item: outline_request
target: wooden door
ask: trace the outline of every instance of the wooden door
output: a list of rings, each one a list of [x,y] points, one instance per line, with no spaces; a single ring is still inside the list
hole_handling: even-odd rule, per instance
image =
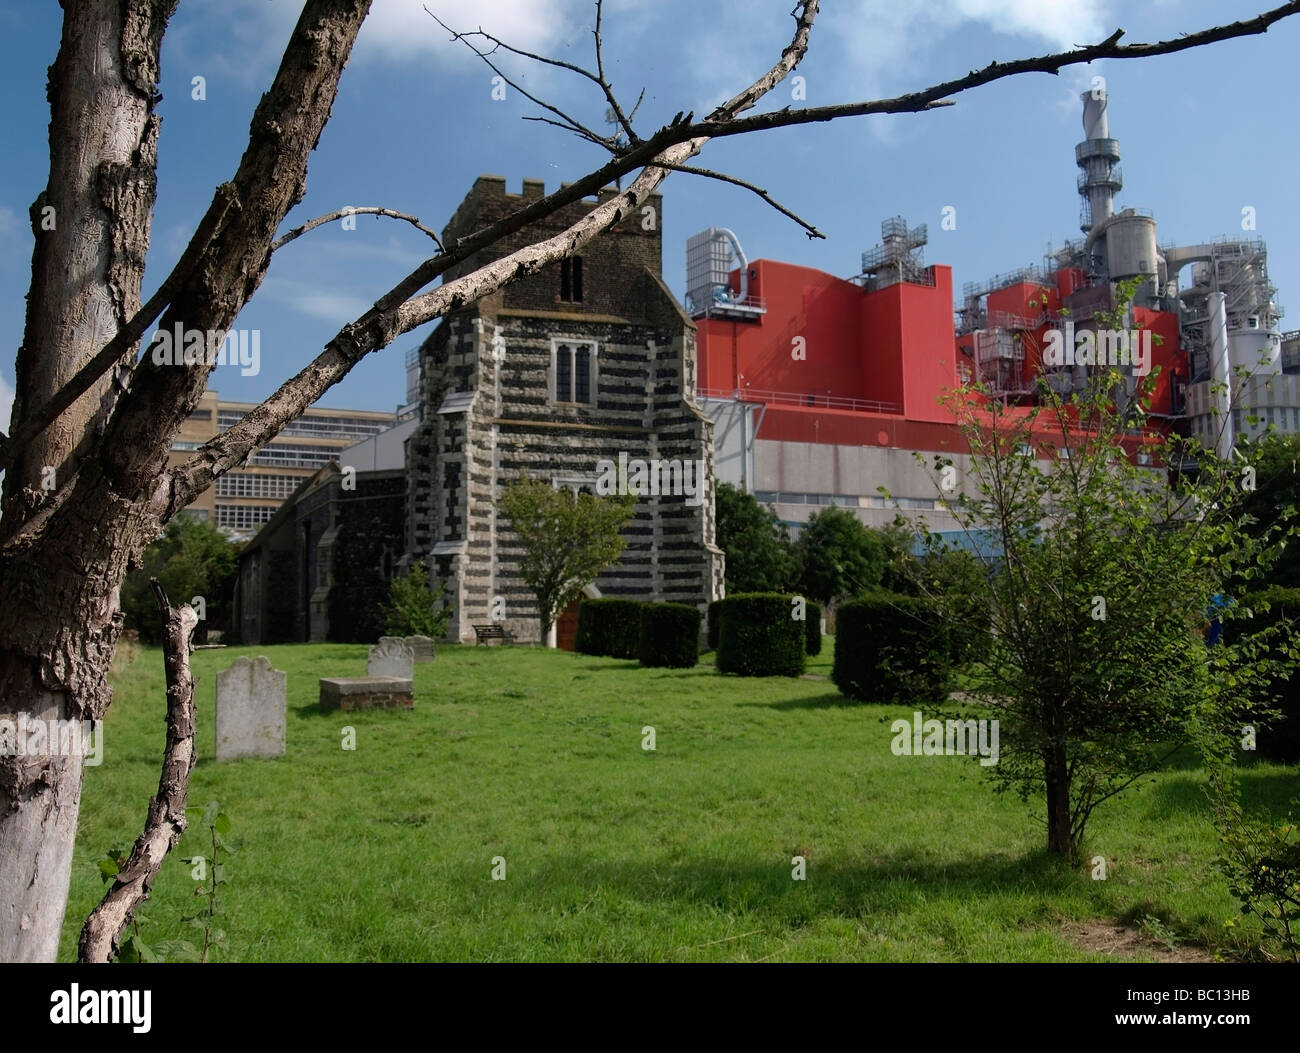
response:
[[[579,607],[581,600],[581,596],[572,602],[558,616],[556,624],[556,631],[557,647],[564,650],[575,651]]]

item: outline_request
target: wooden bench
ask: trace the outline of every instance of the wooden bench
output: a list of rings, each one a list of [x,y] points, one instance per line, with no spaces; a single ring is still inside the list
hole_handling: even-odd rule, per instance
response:
[[[491,640],[498,640],[504,643],[513,643],[513,634],[506,632],[502,624],[498,623],[476,624],[472,626],[476,634],[476,646]]]

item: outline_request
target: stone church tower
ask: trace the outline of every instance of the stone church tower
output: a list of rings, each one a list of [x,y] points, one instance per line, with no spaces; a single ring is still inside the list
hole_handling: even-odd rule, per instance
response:
[[[593,583],[599,595],[703,605],[722,595],[723,555],[714,543],[713,424],[695,404],[695,326],[661,278],[662,197],[656,193],[621,224],[587,244],[581,257],[565,260],[445,318],[420,349],[422,423],[407,440],[407,553],[430,562],[433,577],[446,583],[453,614],[448,639],[473,642],[475,626],[504,615],[504,627],[520,642],[539,641],[540,627],[532,592],[517,575],[518,541],[493,499],[522,472],[555,485],[600,491],[601,462],[676,461],[705,468],[700,491],[660,495],[643,494],[624,533],[625,553]],[[522,195],[508,193],[501,177],[481,176],[442,233],[448,244],[543,196],[542,181],[524,180]],[[614,191],[606,190],[598,198],[579,201],[447,273],[447,281],[538,238],[561,232]]]

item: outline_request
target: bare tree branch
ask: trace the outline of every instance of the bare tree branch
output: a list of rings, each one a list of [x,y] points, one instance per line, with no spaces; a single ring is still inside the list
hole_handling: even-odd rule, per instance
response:
[[[596,23],[593,31],[597,68],[598,81],[612,110],[620,126],[628,137],[629,144],[634,145],[639,141],[627,115],[623,111],[612,88],[605,76],[603,60],[601,28],[603,12],[603,0],[596,0]]]
[[[674,165],[659,161],[658,166],[674,171],[705,177],[741,187],[754,193],[776,210],[790,218],[804,228],[809,239],[825,239],[825,235],[809,223],[771,197],[767,191],[742,179],[708,169],[684,165]]]
[[[529,115],[521,118],[522,120],[543,123],[568,131],[575,131],[570,126],[559,121],[538,115]],[[593,133],[585,131],[577,133],[584,141],[588,141],[605,149],[612,149],[605,138],[595,138]]]
[[[451,34],[452,40],[464,43],[508,85],[535,104],[560,118],[571,131],[592,142],[611,150],[615,149],[612,137],[601,136],[555,106],[542,100],[529,92],[506,74],[490,58],[492,52],[500,48],[540,61],[570,69],[590,77],[590,73],[574,65],[518,51],[481,30],[463,33],[453,30],[426,7],[425,11],[445,30]],[[493,51],[482,51],[469,40],[470,36],[481,36],[494,42]]]
[[[157,291],[98,353],[47,402],[28,418],[12,436],[0,443],[0,471],[7,469],[24,446],[40,433],[83,394],[141,338],[148,327],[170,303],[172,298],[192,274],[202,254],[206,250],[236,200],[235,188],[228,183],[219,186],[210,205],[183,254]]]
[[[423,225],[417,217],[390,209],[373,206],[350,206],[315,218],[300,226],[291,230],[274,242],[271,247],[272,252],[312,230],[329,222],[351,215],[367,214],[404,220],[433,240],[441,251],[446,251],[438,235],[432,230]]]
[[[79,937],[78,960],[82,963],[107,963],[117,954],[121,932],[129,925],[137,908],[147,899],[159,869],[168,851],[176,844],[186,829],[186,807],[190,778],[196,761],[194,687],[190,666],[190,641],[199,619],[190,606],[172,607],[157,578],[149,580],[165,623],[164,642],[167,687],[167,737],[158,791],[150,802],[144,827],[134,844],[129,857],[99,904],[88,916]]]
[[[1251,19],[1215,27],[1152,44],[1118,45],[1124,30],[1118,30],[1101,43],[1043,56],[1003,63],[993,62],[983,69],[937,85],[890,99],[791,110],[787,109],[736,121],[710,120],[691,126],[690,132],[716,138],[775,128],[823,122],[844,117],[874,114],[917,112],[953,103],[946,98],[995,81],[1030,72],[1043,72],[1055,75],[1066,66],[1089,63],[1098,59],[1136,59],[1176,53],[1224,40],[1265,33],[1274,24],[1300,12],[1300,0],[1291,1]]]

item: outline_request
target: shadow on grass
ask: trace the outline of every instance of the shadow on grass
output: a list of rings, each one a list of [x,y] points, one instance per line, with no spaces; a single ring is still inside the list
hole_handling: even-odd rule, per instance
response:
[[[1260,765],[1253,765],[1238,771],[1238,779],[1241,787],[1243,803],[1247,809],[1264,811],[1278,819],[1283,818],[1290,809],[1290,800],[1297,795],[1297,779],[1294,769]],[[1204,791],[1205,780],[1189,776],[1163,779],[1153,791],[1152,815],[1158,817],[1189,812],[1209,816],[1209,803]]]
[[[783,711],[836,708],[858,708],[867,714],[878,713],[882,707],[894,705],[891,703],[881,703],[858,700],[842,694],[836,692],[812,697],[790,699],[773,702],[748,702],[736,703],[740,706],[764,708]]]
[[[1056,894],[1091,890],[1087,871],[1040,850],[1018,858],[992,855],[956,862],[938,862],[905,856],[864,861],[839,860],[822,862],[812,853],[807,858],[807,881],[792,880],[790,858],[795,851],[770,860],[712,858],[629,863],[572,859],[529,867],[529,890],[524,895],[536,899],[538,911],[552,914],[566,894],[584,897],[596,889],[637,900],[662,911],[664,902],[688,907],[759,915],[795,928],[821,917],[877,918],[885,930],[893,916],[918,910],[932,910],[937,900],[963,904],[981,902],[995,889],[1000,895],[1020,894],[1034,904],[1009,924],[1054,925],[1059,915],[1050,905]]]

